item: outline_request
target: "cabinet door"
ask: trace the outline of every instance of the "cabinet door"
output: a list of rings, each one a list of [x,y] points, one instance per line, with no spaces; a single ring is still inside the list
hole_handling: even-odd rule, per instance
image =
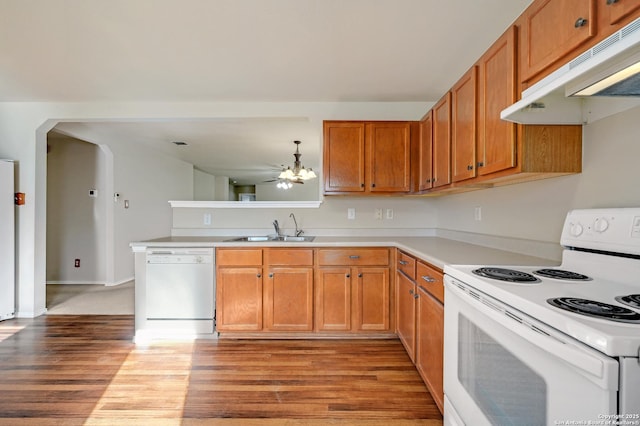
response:
[[[389,329],[389,312],[390,308],[389,303],[389,268],[383,268],[370,267],[366,268],[353,268],[353,274],[355,277],[356,287],[353,310],[355,314],[354,329],[362,331],[385,331]]]
[[[477,171],[479,175],[485,175],[510,168],[516,166],[516,124],[499,118],[501,111],[517,101],[516,46],[516,27],[512,27],[503,34],[482,57],[479,61],[479,92],[478,111],[479,115],[478,150],[478,156]]]
[[[262,303],[262,268],[254,267],[244,267],[240,268],[218,268],[217,274],[216,305],[216,327],[218,331],[254,331],[261,330],[263,314]]]
[[[475,162],[476,164],[476,126],[477,118],[476,111],[477,97],[476,72],[477,68],[473,66],[454,86],[451,90],[451,155],[452,181],[456,182],[475,177],[476,173]]]
[[[397,272],[397,291],[396,295],[397,311],[397,327],[398,335],[411,359],[413,362],[415,359],[415,330],[416,308],[416,288],[415,283],[409,280],[404,274]]]
[[[324,162],[323,166],[325,183],[324,192],[363,192],[365,188],[365,122],[324,122]]]
[[[444,324],[444,306],[424,291],[419,289],[416,353],[416,366],[420,374],[441,411],[443,411],[444,394],[443,391],[443,346]]]
[[[522,34],[521,81],[527,81],[571,53],[596,34],[595,0],[537,0],[522,14]]]
[[[313,327],[313,269],[309,267],[271,267],[264,284],[264,300],[265,328],[274,331],[311,331]]]
[[[433,185],[432,180],[433,176],[432,167],[432,148],[433,112],[430,110],[420,123],[420,134],[418,152],[418,159],[419,165],[417,169],[417,183],[416,187],[418,191],[422,191],[431,189]]]
[[[433,186],[434,188],[446,185],[451,183],[450,171],[451,167],[450,161],[451,159],[450,151],[451,137],[451,122],[450,93],[448,93],[433,107]]]
[[[368,156],[366,163],[369,167],[368,181],[369,191],[374,192],[408,192],[410,188],[410,148],[411,136],[410,123],[406,122],[397,123],[391,122],[375,122],[367,123],[365,133],[367,143],[365,150]]]
[[[315,282],[316,310],[315,315],[316,331],[351,331],[351,296],[352,292],[351,287],[351,269],[348,267],[322,267],[317,270]]]
[[[609,23],[613,25],[621,21],[628,16],[632,15],[631,14],[640,10],[640,2],[637,0],[601,0],[605,2],[607,11],[609,14]]]

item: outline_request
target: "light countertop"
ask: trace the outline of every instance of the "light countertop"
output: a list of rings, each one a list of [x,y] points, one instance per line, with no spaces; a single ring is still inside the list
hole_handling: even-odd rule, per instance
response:
[[[225,241],[233,237],[167,237],[146,241],[130,243],[134,252],[144,252],[147,248],[164,247],[309,247],[396,247],[441,269],[448,264],[497,265],[531,265],[540,266],[555,265],[559,263],[552,260],[517,253],[438,237],[384,237],[318,236],[311,242],[255,242]]]

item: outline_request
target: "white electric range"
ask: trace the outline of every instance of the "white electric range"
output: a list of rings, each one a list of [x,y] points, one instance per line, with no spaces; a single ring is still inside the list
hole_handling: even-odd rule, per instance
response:
[[[640,424],[640,208],[575,210],[567,214],[560,243],[564,246],[562,262],[558,267],[471,265],[445,266],[445,424],[581,424]]]

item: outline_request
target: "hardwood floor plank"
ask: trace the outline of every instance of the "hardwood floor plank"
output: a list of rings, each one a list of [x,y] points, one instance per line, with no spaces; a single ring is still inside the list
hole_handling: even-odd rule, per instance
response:
[[[0,390],[3,394],[0,410],[0,425],[132,425],[265,425],[441,425],[443,418],[399,341],[391,339],[381,340],[199,340],[192,342],[157,342],[137,346],[132,343],[133,321],[132,316],[81,316],[70,315],[0,321]]]

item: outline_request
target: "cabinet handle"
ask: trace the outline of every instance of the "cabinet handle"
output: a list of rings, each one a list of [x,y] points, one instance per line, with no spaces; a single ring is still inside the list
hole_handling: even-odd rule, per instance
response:
[[[618,0],[607,0],[606,3],[608,5],[612,5],[618,2]]]
[[[427,282],[434,282],[436,281],[435,278],[428,276],[422,276],[422,279]]]
[[[579,28],[584,26],[587,24],[588,20],[581,17],[577,19],[574,25],[575,28]]]
[[[468,165],[467,168],[468,172],[469,171],[473,170],[473,165]]]
[[[404,266],[404,265],[408,265],[409,262],[407,261],[399,260],[399,263]]]
[[[349,258],[352,259],[358,259],[361,257],[358,255],[350,255]]]

